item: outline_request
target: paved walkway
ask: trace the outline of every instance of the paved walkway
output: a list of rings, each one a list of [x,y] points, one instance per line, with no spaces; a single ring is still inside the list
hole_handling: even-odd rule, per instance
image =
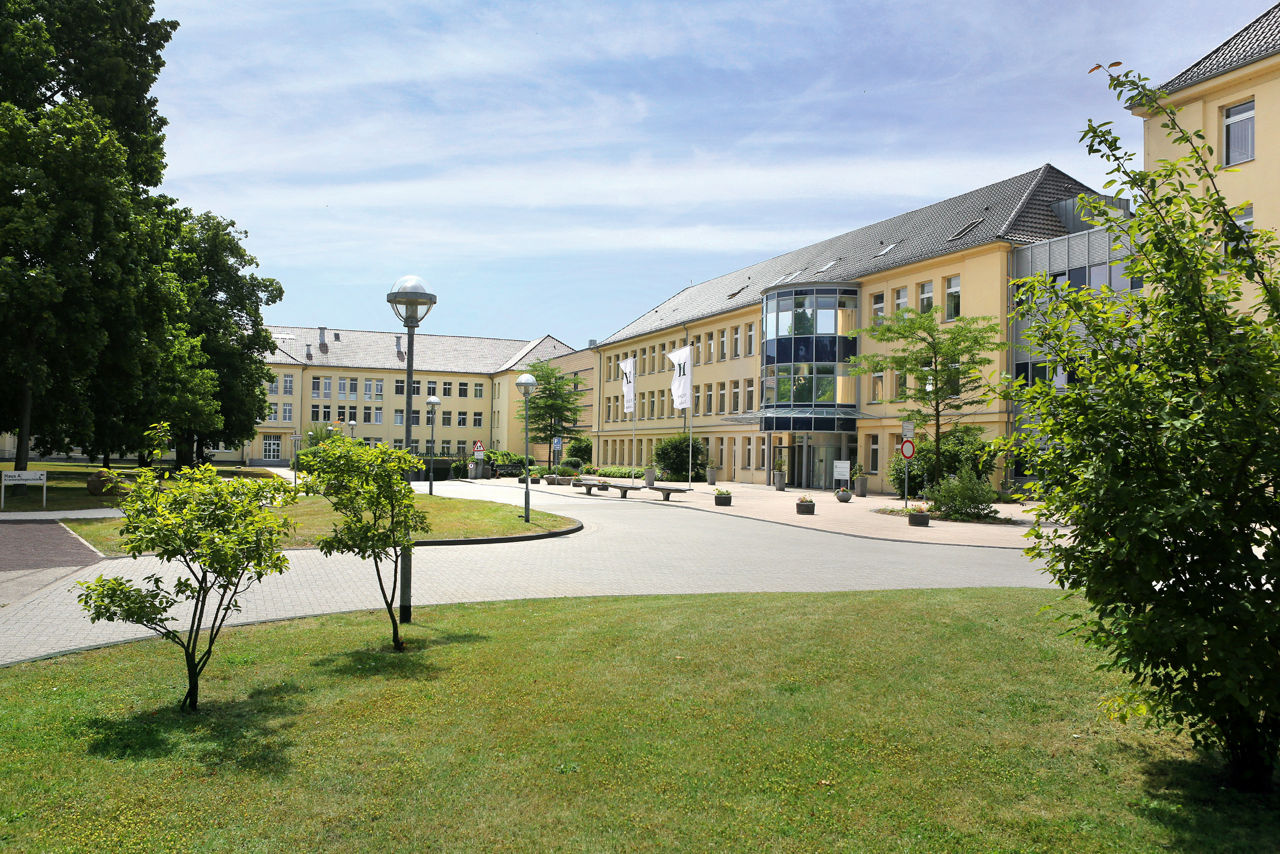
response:
[[[702,499],[694,493],[665,502],[607,497],[587,497],[568,487],[548,487],[532,490],[532,506],[581,519],[585,530],[575,535],[521,543],[423,547],[415,550],[414,601],[418,606],[454,602],[573,596],[734,592],[798,592],[873,589],[990,586],[1049,586],[1049,579],[1016,550],[872,539],[689,509]],[[154,572],[172,574],[174,569],[154,559],[117,558],[84,568],[0,610],[0,664],[149,635],[132,626],[89,622],[76,601],[74,583],[104,574],[140,578]],[[239,623],[381,607],[371,565],[344,555],[326,559],[313,549],[288,552],[292,571],[272,578],[243,597]],[[509,482],[455,482],[437,483],[436,494],[503,501],[520,506],[524,494]],[[907,531],[905,519],[876,517],[889,523]],[[849,508],[832,506],[819,505],[822,516]],[[747,489],[734,485],[735,498]]]

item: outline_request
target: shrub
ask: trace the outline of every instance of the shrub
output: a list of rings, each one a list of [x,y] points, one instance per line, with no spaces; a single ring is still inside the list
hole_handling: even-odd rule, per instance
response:
[[[643,470],[636,468],[616,466],[605,466],[597,468],[597,474],[603,477],[618,478],[630,478],[634,477],[638,478],[643,477]]]
[[[930,487],[924,492],[931,505],[931,512],[943,519],[970,521],[994,517],[997,513],[992,504],[997,498],[997,491],[965,465],[959,472],[944,479],[942,483]]]
[[[573,469],[575,473],[582,468],[583,462],[581,459],[573,456],[566,456],[561,461],[561,466]]]
[[[989,479],[995,469],[996,457],[990,450],[990,444],[982,436],[981,428],[973,426],[957,426],[941,436],[943,477],[957,474],[967,467],[977,474],[980,478]],[[920,497],[933,484],[928,473],[932,472],[935,455],[934,442],[926,435],[921,435],[916,441],[916,452],[911,462],[910,479],[911,497]],[[903,490],[906,461],[896,452],[890,464],[890,481],[894,490],[899,497],[903,497]]]
[[[468,473],[468,460],[464,459],[455,459],[450,464],[450,472],[452,477],[459,478],[465,478]]]
[[[658,441],[654,448],[653,456],[656,467],[665,471],[664,480],[684,480],[689,474],[689,434],[684,433]],[[700,473],[704,473],[707,463],[707,451],[702,442],[693,441],[692,460],[695,477]]]
[[[570,439],[567,447],[567,451],[570,456],[584,461],[588,463],[592,461],[593,448],[591,439],[584,436],[578,436]]]

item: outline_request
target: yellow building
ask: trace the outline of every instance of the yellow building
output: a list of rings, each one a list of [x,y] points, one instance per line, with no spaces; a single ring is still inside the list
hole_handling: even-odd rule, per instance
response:
[[[269,326],[278,351],[266,360],[276,379],[267,387],[268,411],[254,440],[243,448],[220,451],[215,457],[241,459],[250,464],[289,464],[296,445],[305,445],[307,434],[340,430],[372,444],[382,442],[403,448],[407,418],[411,432],[410,448],[428,454],[434,425],[435,454],[444,457],[469,456],[478,441],[487,449],[521,451],[523,423],[515,418],[520,398],[513,382],[532,362],[572,358],[573,348],[550,336],[527,341],[521,340],[420,334],[415,335],[413,409],[406,414],[405,397],[407,334],[312,327]],[[433,424],[425,402],[431,395],[440,399]]]
[[[888,490],[888,463],[902,438],[898,376],[850,376],[847,360],[863,346],[881,346],[847,334],[899,309],[941,306],[947,321],[963,315],[995,317],[1008,334],[1014,249],[1086,230],[1073,211],[1076,197],[1090,189],[1049,165],[880,222],[686,288],[598,344],[596,456],[601,464],[647,465],[657,441],[682,432],[688,417],[696,440],[704,442],[720,479],[765,484],[778,460],[786,468],[787,483],[804,488],[831,488],[837,460],[861,462],[873,490]],[[694,404],[689,412],[678,412],[671,406],[669,351],[692,345]],[[1012,413],[1000,402],[965,414],[993,437],[1012,428]],[[624,413],[621,363],[636,358],[636,412]],[[993,374],[1016,372],[1013,354],[994,352]]]
[[[1218,47],[1159,87],[1169,93],[1168,103],[1180,109],[1179,120],[1187,129],[1203,131],[1206,142],[1214,149],[1216,161],[1235,170],[1222,175],[1218,184],[1232,205],[1253,203],[1243,218],[1271,230],[1280,227],[1280,35],[1280,4],[1271,8]],[[1174,159],[1187,153],[1176,149],[1159,122],[1148,117],[1144,123],[1144,159],[1148,169],[1159,160]]]

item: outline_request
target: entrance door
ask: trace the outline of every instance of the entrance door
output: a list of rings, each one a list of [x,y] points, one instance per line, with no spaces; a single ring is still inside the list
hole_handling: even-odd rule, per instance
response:
[[[281,436],[277,434],[264,434],[263,441],[263,459],[268,461],[281,459]]]

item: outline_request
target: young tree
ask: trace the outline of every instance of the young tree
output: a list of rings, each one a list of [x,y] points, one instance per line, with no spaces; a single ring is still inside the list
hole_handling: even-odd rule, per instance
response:
[[[154,469],[142,469],[133,488],[120,503],[126,517],[121,528],[123,548],[134,558],[151,551],[163,562],[179,562],[183,571],[172,581],[153,573],[141,585],[119,576],[82,582],[79,601],[93,621],[127,622],[142,626],[182,648],[189,685],[180,705],[183,712],[198,712],[199,681],[228,617],[239,610],[239,597],[264,576],[285,572],[289,565],[279,545],[290,524],[269,508],[291,502],[296,494],[285,481],[277,479],[222,478],[210,465],[185,470],[164,483]],[[184,613],[174,613],[180,602]]]
[[[536,362],[530,366],[529,372],[537,382],[537,386],[524,403],[516,417],[528,423],[529,435],[532,442],[550,444],[555,437],[574,437],[583,431],[577,425],[582,409],[579,401],[585,392],[574,389],[573,378],[565,375],[557,368],[547,362]],[[551,463],[549,447],[548,466]]]
[[[904,405],[900,410],[904,419],[931,425],[934,447],[940,446],[944,427],[962,419],[967,409],[987,403],[993,395],[983,371],[994,362],[990,354],[1003,348],[999,324],[991,317],[960,317],[944,323],[941,318],[942,307],[938,306],[923,313],[907,307],[881,319],[883,323],[853,332],[890,346],[885,353],[862,353],[850,359],[853,374],[860,375],[892,371],[908,380],[904,388],[883,388],[884,399],[900,399]],[[934,455],[929,478],[932,483],[939,483],[947,472],[942,470],[943,456]]]
[[[424,468],[423,461],[406,451],[393,449],[381,444],[372,447],[339,433],[312,449],[311,472],[305,483],[304,490],[322,495],[342,517],[331,533],[318,541],[319,550],[327,556],[339,551],[373,561],[375,574],[391,625],[393,647],[397,652],[405,650],[394,606],[399,580],[399,569],[405,551],[412,547],[416,534],[429,531],[427,517],[414,506],[414,492],[406,480],[406,473]],[[384,575],[384,568],[390,573],[390,584]]]
[[[690,461],[690,437],[687,432],[658,441],[655,445],[653,453],[655,463],[660,469],[669,473],[673,479],[680,480],[688,477]],[[708,462],[706,446],[700,441],[694,440],[692,446],[692,463],[694,472],[705,471]]]
[[[1275,279],[1280,250],[1272,233],[1245,230],[1218,188],[1219,166],[1200,132],[1186,130],[1143,76],[1108,71],[1110,87],[1122,101],[1152,115],[1186,154],[1143,171],[1107,124],[1090,122],[1081,139],[1110,165],[1111,185],[1137,198],[1136,214],[1129,220],[1095,202],[1084,204],[1130,251],[1127,274],[1144,278],[1146,294],[1077,289],[1041,278],[1026,281],[1020,312],[1031,322],[1027,337],[1033,349],[1072,379],[1062,390],[1042,381],[1014,387],[1007,395],[1022,407],[1021,434],[1003,442],[1007,450],[1022,456],[1035,479],[1028,489],[1041,502],[1030,555],[1044,560],[1059,586],[1082,595],[1090,611],[1070,615],[1078,634],[1110,655],[1109,667],[1125,673],[1155,720],[1188,731],[1197,744],[1221,749],[1233,784],[1247,789],[1270,789],[1280,750],[1280,615],[1274,586],[1280,574],[1277,485],[1280,460],[1280,290]]]

